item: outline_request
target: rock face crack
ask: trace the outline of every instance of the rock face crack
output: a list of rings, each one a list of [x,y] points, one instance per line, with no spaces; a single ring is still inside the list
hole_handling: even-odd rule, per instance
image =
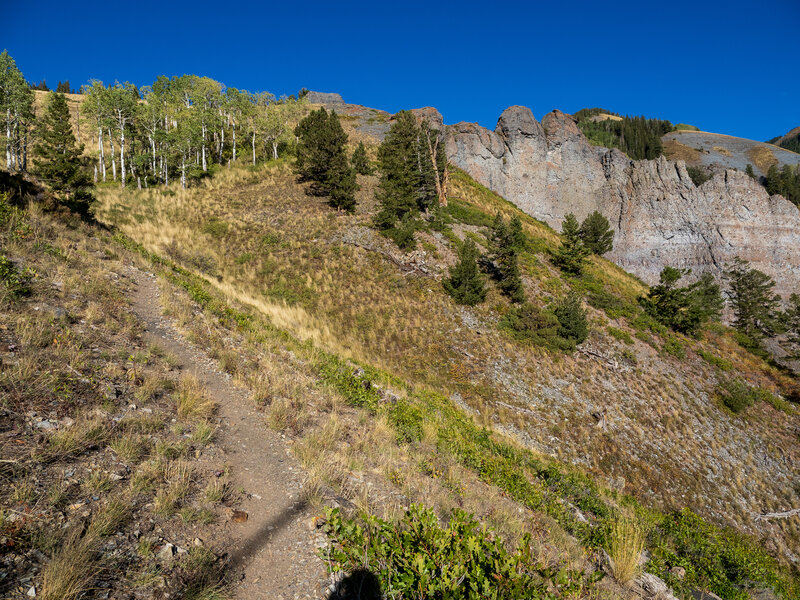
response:
[[[546,114],[540,124],[526,107],[512,106],[502,113],[494,132],[473,124],[461,123],[448,127],[447,150],[449,160],[482,184],[508,199],[527,213],[558,229],[566,213],[574,213],[580,220],[596,209],[614,222],[617,228],[613,252],[606,256],[651,284],[657,282],[660,271],[666,265],[692,269],[695,278],[709,271],[719,278],[723,265],[737,255],[777,280],[777,292],[786,297],[800,286],[800,214],[795,206],[780,196],[769,197],[763,187],[742,172],[730,170],[718,174],[698,188],[692,182],[682,161],[674,162],[662,157],[652,160],[632,161],[619,150],[593,147],[570,116],[557,111]],[[709,236],[704,232],[715,232],[719,235]]]

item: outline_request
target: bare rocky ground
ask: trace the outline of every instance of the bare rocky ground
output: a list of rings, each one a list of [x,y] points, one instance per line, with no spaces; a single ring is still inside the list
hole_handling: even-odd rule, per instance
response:
[[[296,460],[289,454],[279,435],[266,427],[262,415],[250,401],[248,391],[234,385],[229,375],[220,371],[213,360],[184,339],[169,320],[161,316],[158,287],[152,275],[130,266],[128,273],[136,285],[132,308],[145,325],[147,339],[157,343],[179,360],[182,368],[195,375],[219,406],[218,454],[231,469],[232,487],[242,491],[243,500],[237,505],[238,513],[214,532],[214,539],[223,540],[230,557],[230,569],[241,572],[241,579],[235,586],[235,597],[254,599],[295,599],[321,597],[328,585],[324,566],[314,549],[326,543],[324,535],[316,532],[311,520],[314,515],[302,497],[303,473]]]

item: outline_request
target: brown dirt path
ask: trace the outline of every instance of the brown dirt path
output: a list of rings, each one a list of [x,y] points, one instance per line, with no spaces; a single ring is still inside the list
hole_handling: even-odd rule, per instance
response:
[[[194,375],[218,403],[220,422],[216,445],[231,470],[233,489],[246,491],[245,500],[235,507],[249,514],[245,523],[227,521],[217,529],[216,543],[228,550],[234,577],[234,597],[249,600],[294,600],[323,597],[329,582],[322,560],[316,555],[315,548],[321,542],[320,535],[310,525],[313,515],[301,499],[303,473],[279,435],[265,426],[263,416],[250,401],[248,391],[234,385],[229,375],[220,372],[214,361],[184,338],[170,320],[161,315],[160,293],[155,276],[131,266],[128,273],[136,285],[132,309],[146,325],[146,336],[176,358],[183,370]]]

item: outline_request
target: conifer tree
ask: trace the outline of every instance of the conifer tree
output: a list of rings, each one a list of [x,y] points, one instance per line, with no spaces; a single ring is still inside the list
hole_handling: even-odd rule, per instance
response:
[[[484,280],[480,273],[477,265],[478,251],[475,243],[468,238],[459,249],[459,262],[454,266],[450,268],[450,278],[443,280],[443,286],[447,292],[457,303],[471,306],[485,301],[486,293],[484,285]]]
[[[561,245],[557,250],[555,256],[555,262],[563,271],[576,275],[581,275],[586,258],[591,253],[584,244],[581,238],[580,231],[580,226],[574,214],[570,213],[565,218],[562,224],[561,241]]]
[[[354,151],[351,162],[356,173],[362,175],[370,175],[373,173],[373,169],[368,160],[366,149],[362,141],[358,145]]]
[[[376,196],[382,207],[376,218],[376,226],[385,230],[392,228],[400,220],[407,216],[412,217],[419,211],[418,198],[419,177],[418,166],[418,129],[415,117],[410,111],[400,111],[395,117],[395,121],[378,150],[378,164],[381,176]]]
[[[577,294],[573,292],[565,297],[554,309],[554,313],[559,322],[558,335],[562,338],[566,340],[572,345],[576,346],[584,342],[588,336],[588,324],[585,311],[581,305],[581,301]]]
[[[753,165],[749,163],[748,162],[745,169],[745,173],[750,177],[755,180],[757,180],[757,177],[754,171]]]
[[[39,141],[34,148],[39,159],[37,163],[37,174],[41,180],[48,184],[58,198],[71,208],[82,214],[87,214],[92,197],[91,191],[93,186],[90,178],[81,167],[81,156],[84,146],[77,144],[72,129],[67,101],[64,94],[50,93],[45,113],[39,122],[37,133]]]
[[[773,293],[775,283],[771,277],[760,271],[749,267],[748,263],[737,256],[732,264],[726,265],[724,276],[728,281],[728,295],[731,301],[734,312],[734,327],[749,338],[758,346],[765,337],[771,337],[778,333],[780,326],[777,317],[777,312],[780,301],[780,297]]]
[[[337,208],[352,211],[355,206],[354,192],[358,189],[355,179],[355,173],[350,165],[346,152],[347,136],[342,127],[337,114],[332,110],[329,114],[324,107],[311,113],[298,124],[294,134],[299,138],[296,169],[301,178],[312,182],[312,194],[331,196],[331,204]]]
[[[676,284],[684,276],[689,274],[691,270],[684,270],[667,266],[661,271],[659,284],[651,288],[647,296],[640,299],[640,303],[648,314],[662,324],[676,331],[691,335],[696,335],[701,325],[710,320],[719,320],[723,306],[723,302],[719,286],[711,274],[704,274],[698,281],[685,287],[680,287]]]
[[[515,249],[515,250],[520,251],[525,248],[526,240],[521,221],[518,215],[515,214],[511,219],[509,223],[509,235],[511,243]]]
[[[513,302],[520,303],[525,301],[525,295],[518,264],[518,252],[515,243],[514,232],[498,212],[490,229],[489,242],[491,257],[496,266],[495,278],[498,282],[498,286]]]
[[[580,227],[580,237],[583,243],[590,252],[600,256],[612,250],[613,248],[613,240],[615,232],[611,229],[608,221],[600,212],[594,211],[584,220]]]

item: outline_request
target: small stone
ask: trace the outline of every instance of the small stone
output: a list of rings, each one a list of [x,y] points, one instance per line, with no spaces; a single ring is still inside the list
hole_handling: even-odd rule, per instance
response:
[[[168,542],[158,551],[157,557],[162,561],[170,561],[174,557],[176,550],[174,545]]]
[[[225,511],[230,520],[236,523],[243,523],[247,521],[249,516],[247,512],[235,509],[227,508]]]
[[[58,423],[45,419],[36,423],[36,427],[47,431],[55,429],[58,427]]]
[[[669,569],[669,573],[681,581],[685,578],[686,572],[685,568],[679,566],[675,566]]]
[[[176,547],[176,551],[178,555],[183,555],[188,554],[188,550],[182,547],[178,547],[180,546]]]
[[[36,597],[36,595],[37,595],[35,586],[31,586],[28,590],[26,595],[29,597]]]
[[[194,538],[193,543],[194,546],[197,547],[201,547],[204,545],[203,540],[202,540],[199,538]]]

